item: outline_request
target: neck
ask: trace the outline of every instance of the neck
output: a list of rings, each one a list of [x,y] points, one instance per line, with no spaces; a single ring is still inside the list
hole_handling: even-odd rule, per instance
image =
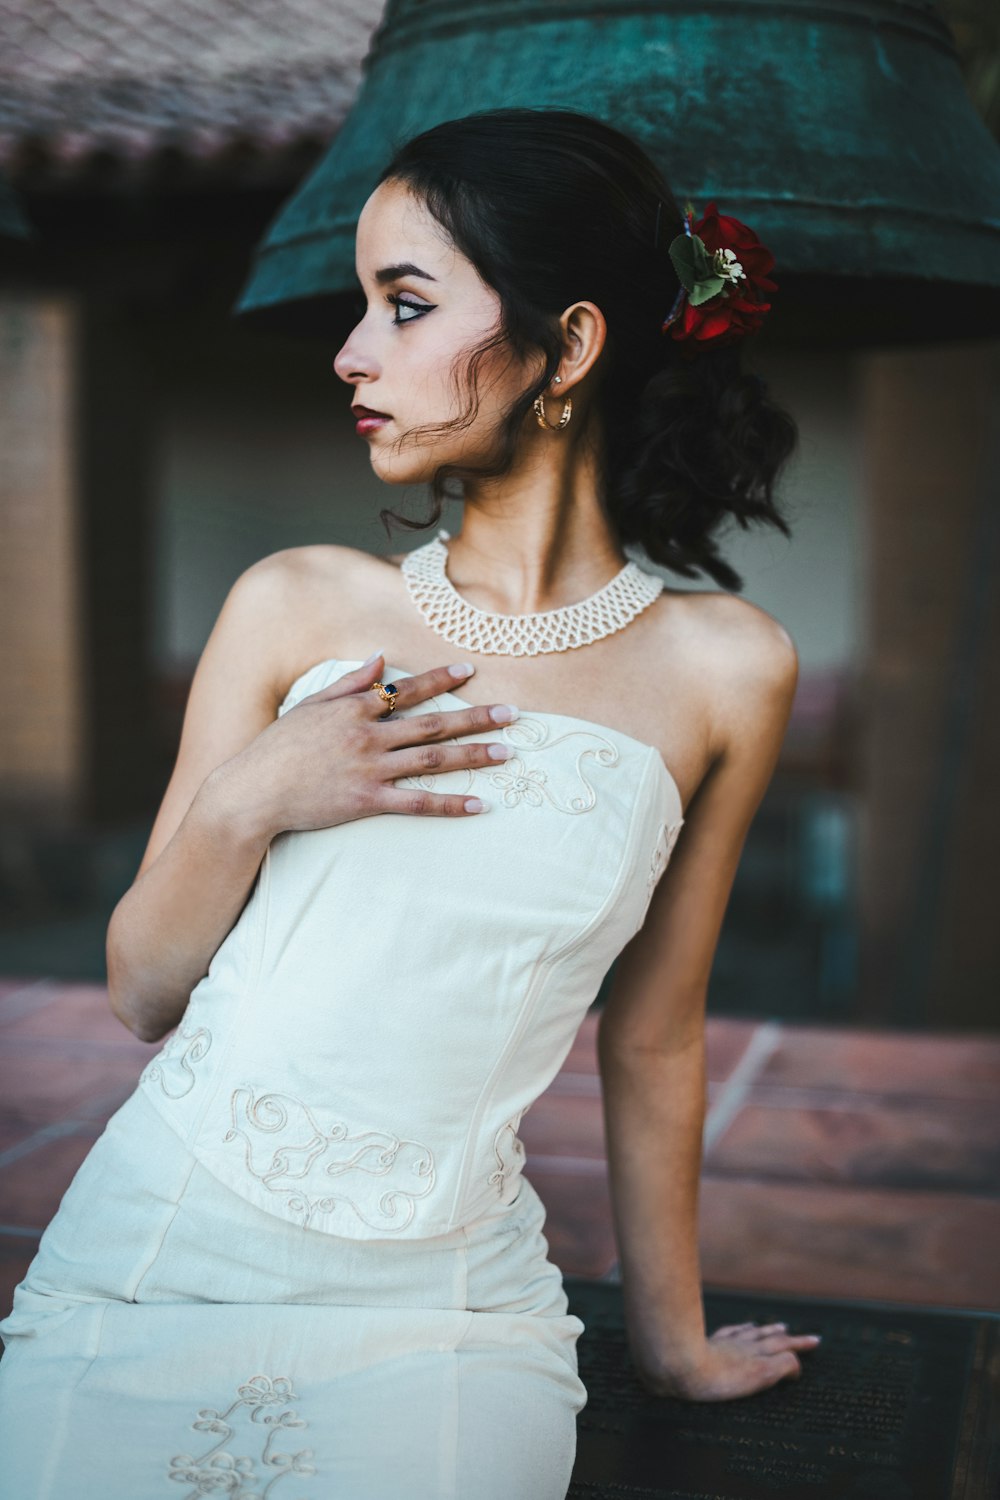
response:
[[[448,578],[465,599],[478,609],[505,614],[523,614],[555,610],[588,597],[604,586],[629,561],[616,540],[600,500],[594,464],[586,457],[574,456],[565,444],[540,466],[523,465],[518,473],[504,477],[502,492],[488,483],[468,488],[463,505],[461,530],[448,538]]]

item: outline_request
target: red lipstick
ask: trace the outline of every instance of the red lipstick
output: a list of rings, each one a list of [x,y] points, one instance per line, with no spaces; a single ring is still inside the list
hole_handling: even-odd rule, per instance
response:
[[[353,404],[351,410],[356,419],[356,430],[360,435],[377,430],[382,425],[391,419],[391,415],[359,404]]]

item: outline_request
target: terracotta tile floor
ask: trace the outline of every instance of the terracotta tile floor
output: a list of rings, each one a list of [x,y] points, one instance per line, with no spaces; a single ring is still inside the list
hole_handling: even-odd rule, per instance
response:
[[[1000,1037],[984,1034],[910,1034],[792,1025],[765,1020],[714,1018],[707,1023],[709,1095],[700,1208],[701,1262],[705,1287],[997,1311],[1000,1307]],[[112,1015],[101,985],[0,979],[0,1304],[3,1312],[70,1180],[112,1111],[128,1096],[153,1048],[133,1038]],[[549,1208],[546,1229],[553,1260],[568,1274],[612,1279],[618,1274],[606,1176],[600,1085],[595,1048],[597,1016],[589,1015],[558,1077],[521,1123],[529,1175]]]

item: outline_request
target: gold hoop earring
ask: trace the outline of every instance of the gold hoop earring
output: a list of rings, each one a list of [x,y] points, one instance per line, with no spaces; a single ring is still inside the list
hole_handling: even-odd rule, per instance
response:
[[[539,425],[550,430],[560,430],[566,427],[571,419],[572,409],[572,398],[568,396],[565,400],[563,410],[559,421],[555,424],[548,423],[545,415],[543,395],[538,395],[533,404]]]

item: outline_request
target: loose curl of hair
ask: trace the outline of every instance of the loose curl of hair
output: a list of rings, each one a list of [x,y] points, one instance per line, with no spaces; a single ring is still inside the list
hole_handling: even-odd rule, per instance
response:
[[[541,376],[514,401],[498,425],[494,454],[481,466],[441,464],[430,481],[432,514],[416,521],[387,508],[379,516],[418,530],[439,521],[451,479],[500,477],[512,468],[527,413],[558,371],[563,348],[560,314],[576,300],[592,300],[603,312],[608,333],[599,360],[591,417],[600,423],[604,509],[622,547],[635,543],[657,564],[689,579],[701,571],[729,590],[743,589],[742,577],[719,555],[715,532],[732,516],[745,531],[752,521],[770,524],[791,535],[773,500],[776,478],[799,441],[793,416],[768,398],[764,380],[742,368],[744,340],[695,352],[660,330],[680,285],[666,246],[683,228],[682,214],[661,172],[635,141],[597,118],[567,109],[504,108],[480,112],[439,124],[402,144],[378,179],[407,185],[500,299],[499,326],[454,375],[460,394],[464,380],[471,404],[454,422],[418,429],[434,435],[468,425],[477,414],[480,365],[492,351],[506,349],[522,360],[541,351],[547,360]],[[568,440],[594,440],[586,425]],[[659,241],[656,245],[657,208],[662,201]]]

